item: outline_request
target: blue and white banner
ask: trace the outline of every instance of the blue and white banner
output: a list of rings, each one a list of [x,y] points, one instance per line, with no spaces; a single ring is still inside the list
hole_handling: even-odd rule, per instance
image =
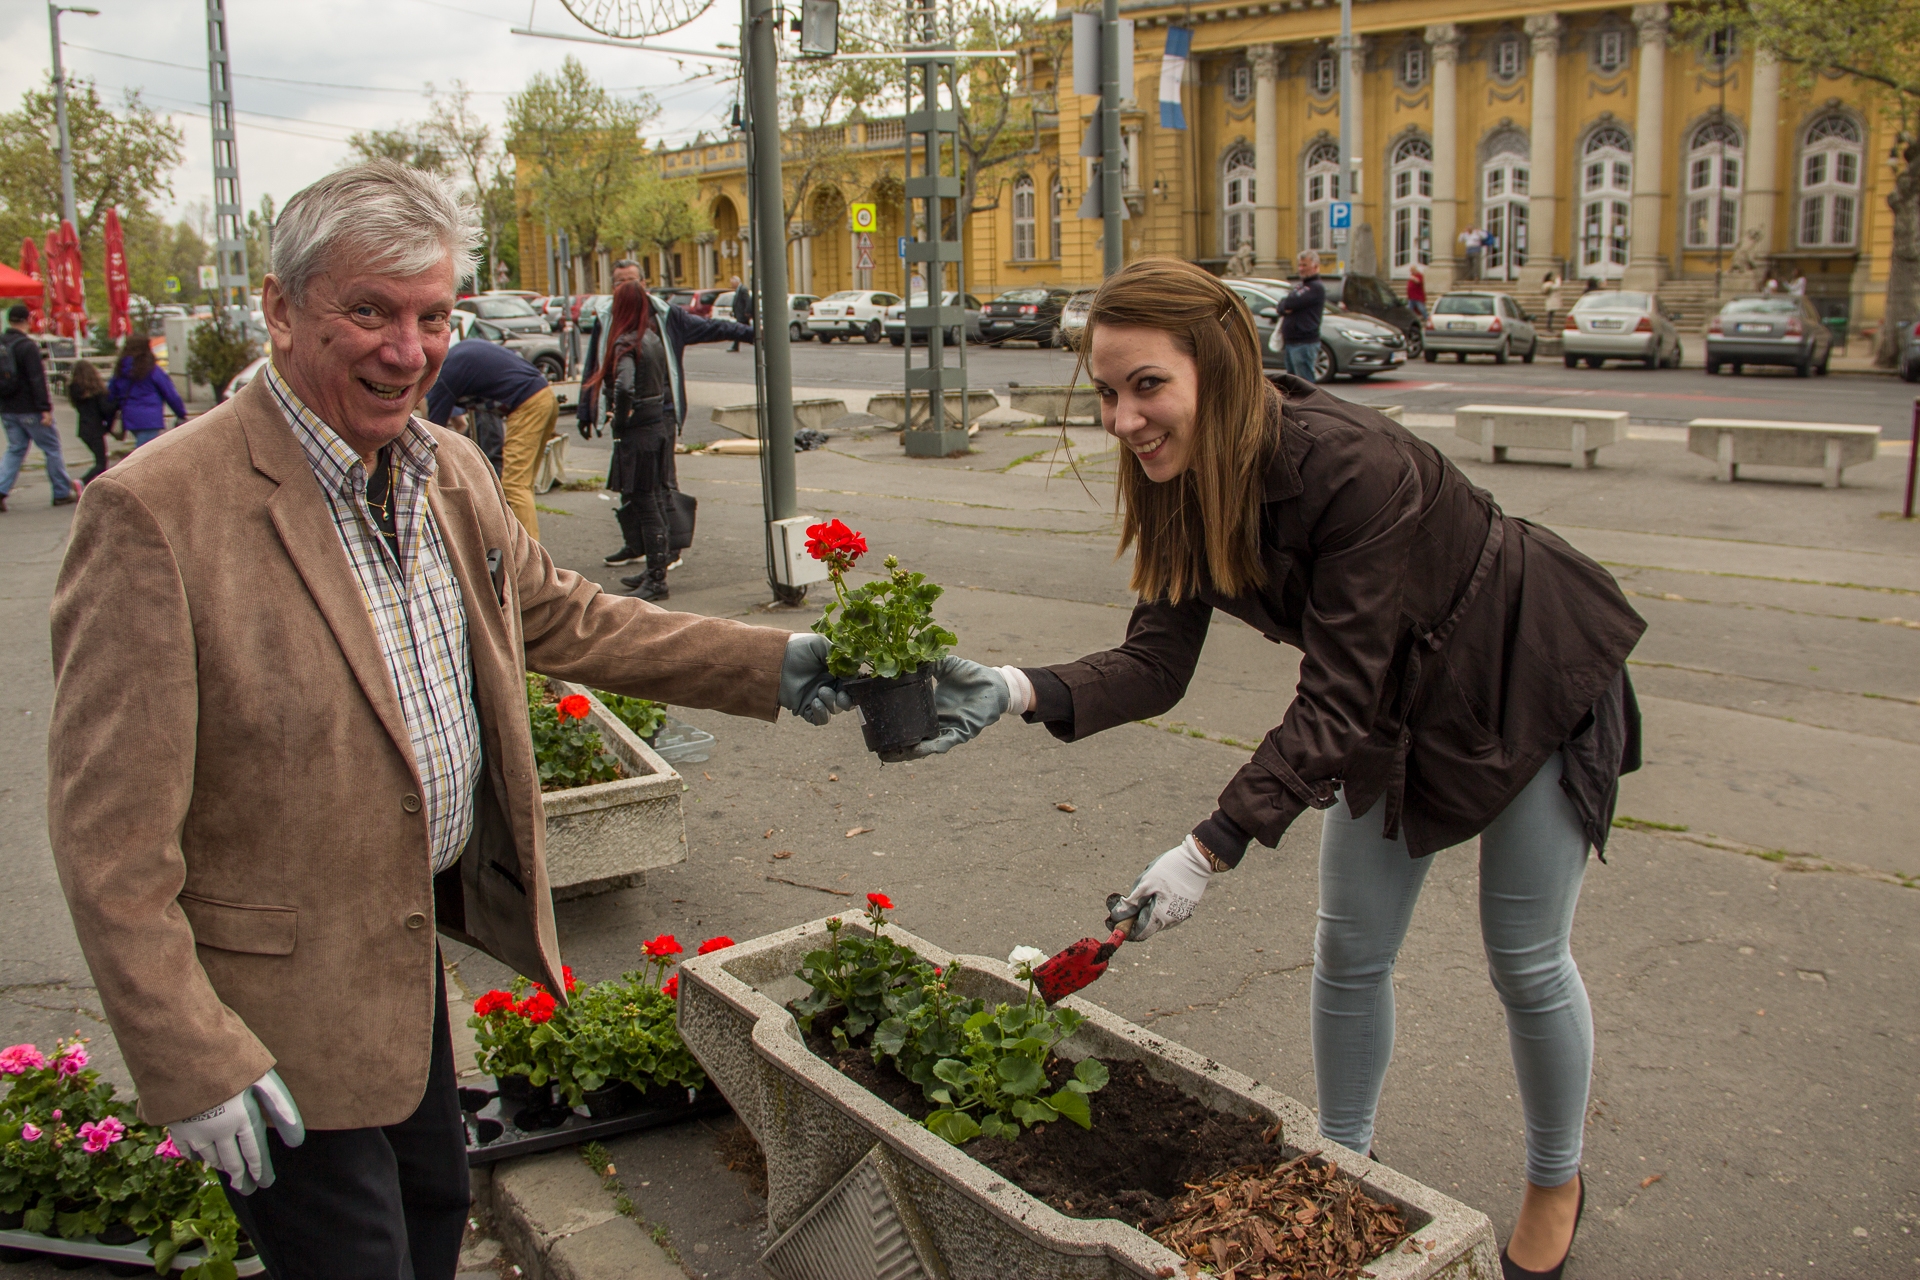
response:
[[[1181,98],[1181,91],[1189,56],[1192,33],[1190,29],[1179,27],[1168,27],[1159,86],[1160,124],[1162,128],[1183,130],[1187,128]]]

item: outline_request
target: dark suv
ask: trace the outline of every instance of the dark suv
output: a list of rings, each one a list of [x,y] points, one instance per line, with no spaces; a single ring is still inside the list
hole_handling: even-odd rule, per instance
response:
[[[1067,342],[1060,327],[1061,311],[1076,290],[1055,286],[1029,286],[1007,290],[992,300],[981,313],[980,340],[996,344],[1009,340],[1034,340],[1043,348],[1066,346]]]
[[[1358,275],[1326,275],[1321,277],[1329,306],[1341,306],[1347,310],[1372,317],[1398,330],[1405,336],[1409,359],[1420,357],[1423,347],[1422,323],[1411,307],[1393,288],[1389,282],[1379,277]]]

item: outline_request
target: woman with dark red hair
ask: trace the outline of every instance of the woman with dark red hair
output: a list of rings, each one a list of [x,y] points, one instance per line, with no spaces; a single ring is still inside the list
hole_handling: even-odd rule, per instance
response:
[[[639,284],[623,283],[614,290],[607,340],[607,358],[584,384],[583,393],[597,391],[604,381],[612,387],[611,433],[616,444],[606,486],[621,495],[622,502],[615,512],[626,547],[645,553],[647,569],[631,595],[650,601],[667,599],[666,569],[671,560],[668,515],[676,424],[673,412],[667,352],[656,321],[651,298]]]

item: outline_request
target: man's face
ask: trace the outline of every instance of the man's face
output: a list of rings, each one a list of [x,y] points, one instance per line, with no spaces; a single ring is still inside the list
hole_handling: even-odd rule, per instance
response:
[[[434,382],[450,345],[450,317],[455,295],[451,254],[440,265],[416,275],[400,276],[338,263],[312,280],[302,304],[296,306],[273,275],[266,277],[262,306],[272,340],[274,365],[302,401],[363,457],[369,457],[404,431],[413,406]]]
[[[641,272],[637,266],[623,266],[614,268],[612,279],[615,289],[624,284],[640,284]]]

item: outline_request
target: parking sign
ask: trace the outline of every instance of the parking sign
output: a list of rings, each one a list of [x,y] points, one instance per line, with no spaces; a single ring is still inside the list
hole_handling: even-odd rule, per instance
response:
[[[1352,224],[1352,203],[1348,201],[1334,201],[1329,204],[1329,228],[1337,230],[1350,228]]]

